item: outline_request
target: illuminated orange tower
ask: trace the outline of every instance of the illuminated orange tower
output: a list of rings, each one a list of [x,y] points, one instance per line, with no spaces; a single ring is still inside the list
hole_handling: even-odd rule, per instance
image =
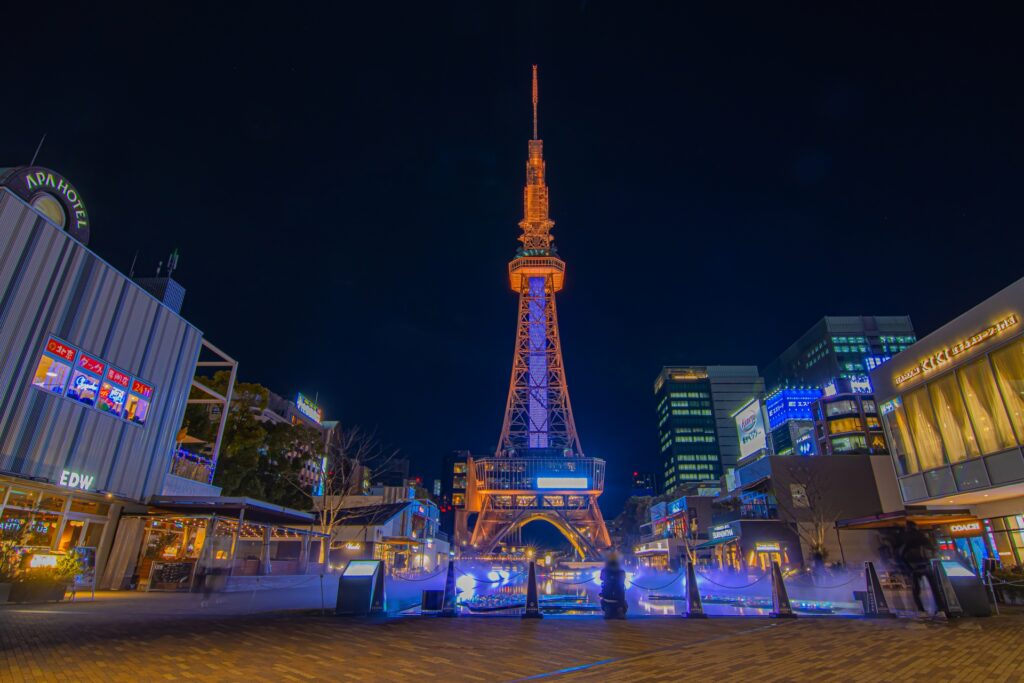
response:
[[[604,460],[584,457],[573,418],[561,350],[555,295],[564,285],[565,264],[553,243],[542,141],[538,136],[538,82],[535,64],[532,84],[533,136],[528,145],[523,219],[519,222],[521,246],[508,267],[511,288],[519,295],[517,331],[510,385],[499,443],[494,457],[472,460],[468,468],[466,513],[479,512],[470,538],[466,523],[457,523],[457,534],[464,551],[487,555],[527,523],[540,519],[553,523],[569,540],[583,559],[597,559],[600,551],[612,545],[597,500],[603,489]]]

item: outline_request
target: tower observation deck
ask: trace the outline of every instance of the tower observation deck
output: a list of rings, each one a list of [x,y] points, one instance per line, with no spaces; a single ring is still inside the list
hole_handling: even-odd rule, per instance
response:
[[[558,255],[551,233],[554,223],[549,216],[549,200],[542,141],[538,136],[538,83],[536,66],[532,69],[533,136],[528,145],[523,219],[519,222],[521,245],[508,265],[509,285],[519,296],[516,339],[510,385],[498,448],[493,457],[472,460],[468,467],[466,508],[463,520],[457,520],[456,539],[464,553],[486,555],[528,523],[540,519],[550,522],[566,536],[582,559],[598,559],[600,551],[612,545],[597,502],[604,484],[604,460],[584,457],[573,418],[560,341],[555,296],[564,286],[565,263]],[[479,513],[470,536],[467,519],[471,512]]]

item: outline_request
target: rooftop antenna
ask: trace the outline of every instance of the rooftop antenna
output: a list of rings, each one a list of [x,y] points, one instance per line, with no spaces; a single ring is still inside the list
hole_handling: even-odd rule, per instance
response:
[[[129,278],[133,278],[138,255],[139,255],[139,250],[136,250],[134,255],[129,274]]]
[[[174,270],[176,270],[178,263],[179,253],[177,248],[175,248],[170,255],[167,261],[167,277],[170,278]]]
[[[532,67],[532,95],[533,117],[533,139],[538,140],[538,119],[537,115],[538,99],[538,68],[535,63]]]
[[[34,166],[39,153],[40,152],[47,135],[48,134],[44,133],[41,139],[36,148],[35,152],[29,165]]]

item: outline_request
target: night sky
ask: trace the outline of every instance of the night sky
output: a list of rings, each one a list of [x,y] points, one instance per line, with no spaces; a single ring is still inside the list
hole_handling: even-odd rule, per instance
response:
[[[516,250],[530,119],[530,64],[540,64],[540,113],[557,246],[569,267],[558,310],[571,395],[584,452],[609,461],[605,514],[618,512],[633,468],[660,470],[651,384],[663,364],[766,364],[823,314],[910,314],[922,335],[1020,277],[1024,110],[1020,16],[988,14],[962,3],[947,11],[868,3],[842,14],[814,3],[782,13],[768,3],[722,10],[682,7],[683,3],[448,3],[258,4],[237,10],[142,3],[106,14],[98,6],[5,8],[4,104],[0,112],[0,165],[27,164],[43,132],[49,135],[37,162],[67,175],[83,194],[93,223],[91,249],[125,272],[138,250],[137,273],[150,274],[175,246],[182,252],[177,278],[188,289],[183,314],[240,364],[240,376],[285,395],[318,393],[328,418],[375,428],[431,480],[448,450],[493,448],[500,430],[513,350],[517,298],[508,288],[505,266]]]

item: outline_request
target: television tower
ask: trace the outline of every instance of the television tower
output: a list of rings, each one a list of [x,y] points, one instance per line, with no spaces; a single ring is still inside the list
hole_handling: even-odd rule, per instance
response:
[[[467,512],[480,511],[470,541],[475,553],[487,555],[503,540],[515,538],[519,529],[531,521],[543,519],[553,524],[568,538],[582,558],[593,559],[612,544],[596,500],[603,490],[604,460],[584,457],[574,422],[567,385],[559,333],[555,295],[564,285],[565,262],[558,256],[551,232],[554,224],[549,215],[549,192],[546,183],[542,141],[538,135],[538,70],[534,64],[532,86],[533,136],[528,145],[523,219],[519,223],[521,245],[508,267],[510,286],[519,296],[516,338],[509,391],[501,433],[495,457],[475,460],[468,469]]]

